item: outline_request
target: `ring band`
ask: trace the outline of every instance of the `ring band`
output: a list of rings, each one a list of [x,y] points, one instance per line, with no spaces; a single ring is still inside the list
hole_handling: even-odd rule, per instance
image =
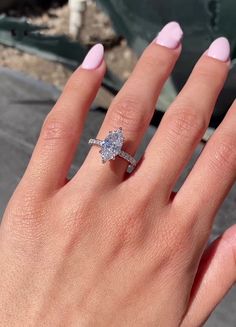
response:
[[[122,128],[120,126],[120,128],[114,131],[110,131],[108,135],[104,140],[94,139],[90,139],[88,143],[91,145],[99,146],[101,148],[100,153],[102,158],[102,162],[105,163],[108,161],[113,160],[118,156],[122,158],[128,162],[129,163],[129,167],[128,168],[133,170],[136,166],[137,165],[137,161],[131,155],[124,151],[122,149],[124,142],[124,137]]]

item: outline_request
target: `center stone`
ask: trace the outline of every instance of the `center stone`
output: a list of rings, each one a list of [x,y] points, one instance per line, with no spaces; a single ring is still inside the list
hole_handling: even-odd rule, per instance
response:
[[[112,132],[109,132],[109,134],[102,143],[101,147],[101,151],[100,151],[103,163],[112,159],[114,160],[115,158],[120,152],[122,148],[124,142],[124,138],[123,133],[121,128],[117,130]]]

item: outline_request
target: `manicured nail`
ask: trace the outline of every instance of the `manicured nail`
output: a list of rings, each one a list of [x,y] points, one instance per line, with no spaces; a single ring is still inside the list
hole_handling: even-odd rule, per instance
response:
[[[183,32],[180,26],[177,22],[171,22],[166,25],[163,28],[159,33],[155,41],[158,44],[162,46],[164,46],[171,49],[174,49],[178,47],[181,41],[183,36]]]
[[[230,45],[228,39],[224,37],[219,37],[221,38],[216,39],[210,46],[207,52],[207,54],[208,56],[221,61],[226,62],[229,60],[230,56]]]
[[[86,56],[83,62],[81,67],[88,70],[92,70],[98,68],[102,62],[104,57],[104,48],[102,44],[95,44],[90,50]]]

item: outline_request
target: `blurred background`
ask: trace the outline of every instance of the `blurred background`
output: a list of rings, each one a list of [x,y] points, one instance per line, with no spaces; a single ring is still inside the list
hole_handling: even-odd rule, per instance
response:
[[[0,206],[0,217],[10,197],[21,177],[27,165],[44,119],[58,97],[72,71],[80,64],[89,48],[97,42],[104,43],[108,70],[102,86],[90,111],[81,142],[80,152],[76,157],[70,173],[72,175],[77,171],[88,151],[87,139],[95,137],[111,101],[130,74],[138,58],[146,46],[153,39],[164,24],[172,20],[177,20],[183,26],[184,34],[183,53],[171,77],[166,84],[157,105],[157,110],[137,156],[141,156],[148,142],[154,133],[164,113],[185,82],[196,61],[216,37],[224,35],[230,39],[232,50],[232,64],[229,77],[217,104],[209,127],[191,160],[176,186],[176,191],[182,184],[207,141],[223,118],[235,97],[236,75],[235,65],[236,47],[236,32],[235,28],[236,8],[235,0],[222,1],[218,0],[148,0],[144,1],[132,0],[57,0],[0,0],[0,7]],[[205,326],[212,327],[236,327],[236,292],[235,287],[217,308]],[[236,221],[236,190],[234,186],[218,213],[210,241]]]

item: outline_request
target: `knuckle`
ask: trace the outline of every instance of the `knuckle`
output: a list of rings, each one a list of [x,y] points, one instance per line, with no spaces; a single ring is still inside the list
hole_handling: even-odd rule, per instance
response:
[[[152,74],[156,69],[157,66],[158,68],[159,77],[164,75],[169,71],[173,64],[175,60],[176,55],[171,52],[167,51],[162,52],[163,49],[156,49],[156,46],[154,49],[151,47],[147,47],[145,50],[141,59],[142,65],[144,65],[148,72]]]
[[[145,114],[144,116],[144,112],[143,107],[140,101],[131,96],[127,96],[123,98],[118,100],[115,100],[112,105],[109,114],[109,119],[111,124],[113,128],[122,127],[132,132],[134,132],[140,130],[140,126],[143,126],[143,121],[147,119]]]
[[[42,126],[41,136],[43,140],[50,141],[64,139],[72,138],[70,137],[74,134],[71,128],[68,128],[68,126],[65,121],[64,123],[62,120],[59,120],[56,118],[48,116],[44,123],[43,128]]]
[[[207,127],[207,125],[206,121],[202,115],[197,114],[197,110],[194,110],[194,106],[189,107],[184,109],[179,110],[175,108],[173,111],[167,112],[167,118],[166,116],[167,122],[169,135],[177,141],[181,137],[189,137],[187,136],[192,135],[195,137],[200,137],[204,132]]]
[[[206,82],[208,82],[214,80],[217,76],[217,72],[216,72],[209,67],[209,65],[200,65],[197,67],[196,76],[194,76],[198,79],[200,78],[202,82],[202,80],[206,80]]]
[[[227,69],[225,66],[219,65],[217,64],[219,63],[211,63],[209,66],[209,63],[200,63],[196,68],[195,74],[193,76],[194,83],[196,83],[196,86],[209,88],[217,90],[221,89],[223,83],[226,77],[227,73]]]
[[[147,67],[149,72],[151,70],[153,73],[153,68],[156,67],[156,57],[153,53],[147,52],[149,53],[146,53],[143,59],[144,59],[143,61],[143,65],[144,65],[146,69]],[[164,62],[163,63],[164,65]]]
[[[201,61],[196,67],[196,78],[203,77],[203,79],[205,79],[210,82],[211,81],[217,82],[221,76],[225,76],[226,70],[224,66],[218,64],[218,62],[212,63],[209,66],[209,63],[205,61]]]
[[[71,240],[76,239],[78,242],[82,236],[82,234],[84,234],[91,229],[91,220],[89,219],[83,219],[84,212],[88,213],[87,214],[87,218],[93,216],[93,213],[91,213],[87,203],[85,204],[81,204],[81,206],[77,205],[71,208],[65,208],[64,205],[60,211],[63,213],[61,222],[56,221],[55,219],[55,224],[57,227],[62,233],[62,235],[67,235],[70,241]],[[95,224],[95,221],[92,222]]]
[[[220,142],[215,145],[215,150],[214,150],[212,155],[210,156],[209,157],[210,164],[213,169],[217,169],[217,171],[225,171],[225,169],[234,171],[236,168],[236,143],[231,140],[234,139],[228,136],[224,136],[224,138]]]
[[[140,217],[137,215],[129,215],[131,216],[127,217],[123,225],[123,230],[122,234],[123,238],[125,244],[130,244],[128,245],[135,244],[136,244],[137,238],[139,238],[141,233],[142,227],[142,225]]]
[[[189,234],[199,219],[199,211],[196,205],[192,206],[186,207],[183,203],[180,198],[175,198],[171,205],[170,211],[170,215],[174,222],[174,230],[176,230],[176,226],[178,226],[178,230],[185,234],[185,233]]]
[[[124,216],[121,211],[122,216],[120,216],[118,230],[121,232],[115,233],[120,235],[119,238],[121,242],[122,240],[123,245],[131,246],[137,244],[138,239],[143,236],[144,228],[144,223],[145,217],[144,219],[145,213],[143,208],[142,210],[140,205],[139,209],[132,210],[131,212],[126,210],[125,209],[126,213]],[[143,216],[143,218],[140,217]]]
[[[78,90],[82,90],[88,89],[86,85],[85,81],[82,77],[80,73],[79,75],[77,71],[75,71],[71,76],[67,82],[65,86],[65,90],[71,91],[74,92],[78,92]]]
[[[159,56],[158,59],[155,53],[148,51],[150,52],[145,53],[143,59],[142,64],[147,72],[150,72],[152,75],[158,65],[159,69],[159,74],[164,72],[167,71],[168,67],[169,67],[169,63],[166,57]]]
[[[14,240],[16,240],[18,243],[22,241],[25,247],[28,243],[30,246],[33,244],[43,236],[47,232],[44,229],[45,224],[43,222],[47,210],[45,205],[38,200],[38,196],[33,192],[27,192],[21,195],[18,199],[17,196],[6,211],[6,222],[7,229]]]

